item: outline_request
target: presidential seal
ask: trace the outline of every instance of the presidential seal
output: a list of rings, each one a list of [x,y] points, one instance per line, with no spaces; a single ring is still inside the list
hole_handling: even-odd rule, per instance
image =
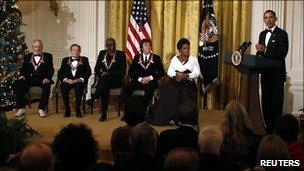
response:
[[[242,56],[240,52],[238,51],[237,51],[233,52],[233,54],[231,56],[231,60],[233,65],[237,66],[240,65],[241,61],[242,63]]]

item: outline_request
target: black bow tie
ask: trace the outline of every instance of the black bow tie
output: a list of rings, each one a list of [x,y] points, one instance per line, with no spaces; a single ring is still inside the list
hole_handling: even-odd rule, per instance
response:
[[[79,58],[75,59],[73,59],[72,57],[71,62],[75,61],[79,61]]]
[[[273,31],[271,29],[267,29],[267,34],[269,31],[272,35]]]
[[[40,56],[41,58],[41,54],[34,54],[34,56]]]

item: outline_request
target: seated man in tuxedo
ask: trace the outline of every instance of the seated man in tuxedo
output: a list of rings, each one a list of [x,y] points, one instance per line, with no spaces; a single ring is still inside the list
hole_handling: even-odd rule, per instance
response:
[[[106,50],[103,50],[99,53],[95,68],[95,75],[98,79],[98,83],[96,87],[96,92],[92,95],[90,100],[86,103],[90,106],[92,106],[95,100],[101,97],[101,109],[102,113],[100,118],[99,121],[105,121],[107,117],[107,112],[109,100],[109,93],[111,88],[117,88],[122,87],[123,79],[126,73],[126,60],[125,53],[116,49],[116,43],[114,39],[109,37],[106,41]]]
[[[48,103],[50,92],[50,88],[53,83],[52,78],[54,73],[53,62],[53,58],[52,54],[43,52],[43,44],[41,40],[35,39],[32,44],[33,52],[25,55],[23,61],[22,66],[20,69],[20,75],[18,79],[13,86],[14,90],[16,94],[16,100],[18,111],[14,116],[19,117],[25,114],[25,102],[26,104],[25,95],[28,92],[30,87],[34,86],[38,86],[42,88],[42,94],[40,100],[38,114],[39,112],[40,117],[45,117],[46,115],[45,109]]]
[[[158,86],[158,81],[161,77],[165,75],[165,72],[161,61],[160,56],[156,55],[151,52],[152,46],[151,40],[145,39],[143,39],[140,44],[141,53],[137,54],[134,58],[129,70],[130,81],[126,88],[126,96],[127,98],[132,95],[133,92],[137,90],[141,89],[145,91],[145,95],[149,101],[150,102],[153,96],[155,90]]]
[[[69,102],[69,95],[70,89],[74,88],[75,90],[76,102],[76,116],[78,117],[82,117],[81,111],[80,108],[81,100],[83,93],[83,91],[91,74],[91,69],[89,63],[88,58],[83,56],[80,56],[81,51],[81,47],[77,44],[73,44],[70,48],[71,53],[71,57],[65,57],[62,61],[60,69],[58,71],[58,78],[61,82],[60,87],[64,104],[66,109],[65,112],[64,117],[68,117],[72,114],[71,113]]]

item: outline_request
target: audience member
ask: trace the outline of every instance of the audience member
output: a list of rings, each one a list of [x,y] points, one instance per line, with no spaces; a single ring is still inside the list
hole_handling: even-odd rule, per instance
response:
[[[198,132],[197,128],[194,127],[198,124],[197,123],[198,113],[197,106],[193,103],[189,101],[186,101],[179,106],[177,114],[178,118],[179,122],[180,120],[179,127],[176,129],[172,129],[166,130],[160,133],[159,144],[159,151],[161,155],[165,155],[170,151],[175,148],[182,147],[187,147],[194,150],[197,150]]]
[[[295,160],[299,160],[303,162],[304,162],[304,151],[303,144],[300,143],[297,139],[299,132],[299,124],[297,120],[294,116],[290,114],[287,114],[278,119],[277,125],[276,132],[285,143],[286,146],[289,154],[290,158]],[[304,170],[304,163],[301,163],[301,169]]]
[[[116,167],[119,167],[124,165],[124,164],[130,156],[131,148],[129,142],[129,137],[131,129],[138,124],[144,121],[148,103],[148,101],[145,96],[141,96],[135,95],[137,96],[132,96],[128,98],[125,104],[124,119],[126,123],[126,125],[115,129],[112,134],[111,143],[111,150],[113,155],[114,163],[115,168],[120,169]]]
[[[257,156],[257,164],[260,168],[261,167],[260,162],[262,160],[289,160],[289,157],[287,149],[283,141],[279,136],[272,134],[265,136],[261,141],[258,149]],[[266,171],[287,171],[291,169],[287,167],[283,167],[277,166],[278,167],[271,166],[273,167],[264,167]]]
[[[252,124],[249,119],[248,115],[243,106],[240,102],[236,101],[231,101],[227,106],[225,112],[226,113],[223,120],[220,124],[221,129],[224,136],[224,141],[221,150],[221,156],[231,161],[242,164],[245,167],[249,167],[247,166],[253,167],[255,164],[256,153],[258,148],[259,140],[260,142],[260,137],[254,133]]]
[[[199,157],[197,153],[197,152],[187,148],[178,148],[169,152],[167,156],[166,157],[164,164],[164,171],[198,171],[199,169]]]
[[[234,171],[238,170],[242,170],[241,167],[221,157],[220,156],[220,152],[221,146],[223,142],[223,135],[222,133],[217,127],[213,126],[209,126],[205,128],[199,133],[199,139],[198,137],[199,142],[199,146],[201,154],[200,159],[200,170],[208,171],[225,170],[234,170]]]
[[[133,128],[130,133],[130,143],[132,150],[132,154],[123,170],[132,171],[156,171],[161,170],[162,166],[162,165],[159,159],[156,155],[156,151],[158,142],[158,134],[155,129],[148,124],[146,123],[140,123]]]
[[[91,129],[84,124],[69,124],[68,126],[64,127],[54,139],[52,144],[54,155],[55,153],[56,170],[62,171],[73,170],[82,171],[88,169],[91,165],[95,164],[98,159],[98,151],[99,151],[97,142],[94,138]]]
[[[54,156],[50,147],[44,144],[40,143],[33,143],[35,144],[30,144],[23,149],[20,156],[20,163],[19,170],[22,171],[51,171],[53,170],[54,160]]]

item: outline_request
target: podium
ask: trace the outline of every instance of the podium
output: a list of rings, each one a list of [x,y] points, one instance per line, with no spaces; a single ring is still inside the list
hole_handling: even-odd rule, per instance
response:
[[[266,69],[275,68],[280,67],[280,63],[277,61],[262,57],[263,56],[251,55],[242,55],[238,65],[234,65],[232,60],[232,53],[227,53],[224,58],[224,62],[227,64],[233,65],[241,75],[240,95],[238,100],[244,105],[247,112],[252,123],[256,133],[260,135],[265,134],[265,127],[261,111],[259,93],[259,74]]]

